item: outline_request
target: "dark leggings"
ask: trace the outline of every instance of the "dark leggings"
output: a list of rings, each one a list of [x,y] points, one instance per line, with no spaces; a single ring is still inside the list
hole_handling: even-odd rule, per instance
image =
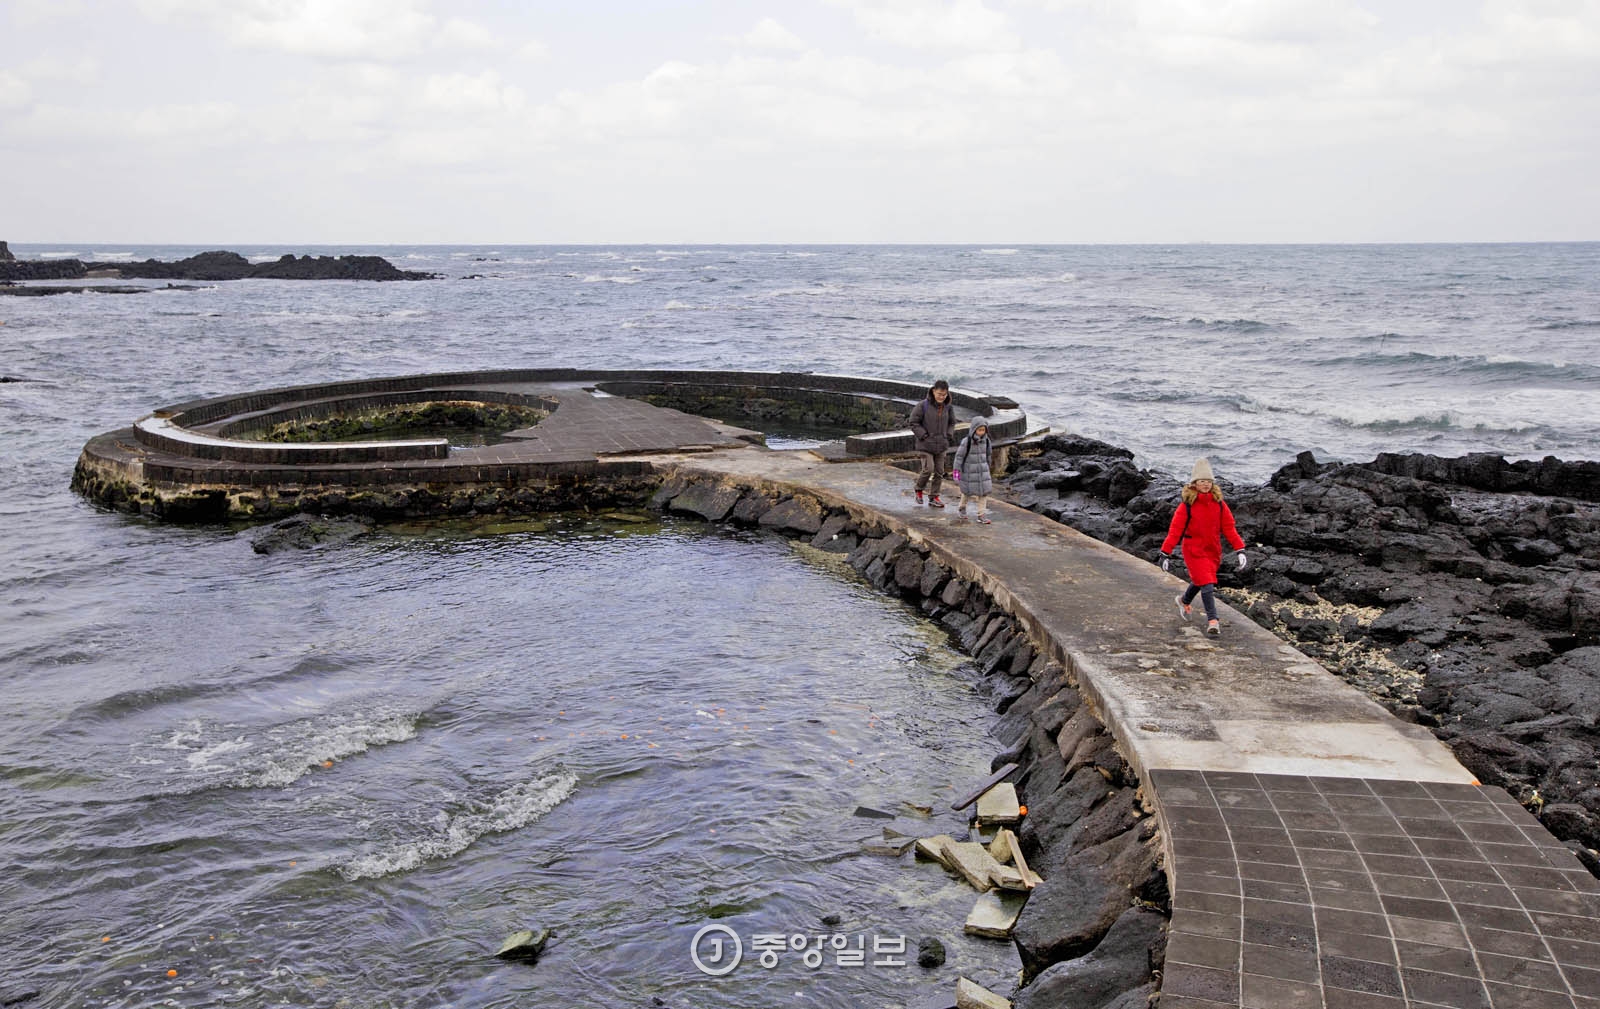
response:
[[[1182,598],[1185,605],[1190,605],[1197,594],[1201,596],[1204,611],[1208,620],[1218,620],[1214,596],[1215,583],[1201,586],[1190,584],[1184,593]]]

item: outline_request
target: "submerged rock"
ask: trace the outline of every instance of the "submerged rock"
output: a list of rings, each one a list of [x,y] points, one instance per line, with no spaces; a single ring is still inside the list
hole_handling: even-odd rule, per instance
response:
[[[255,533],[252,540],[252,548],[256,553],[267,555],[290,549],[308,549],[322,545],[344,543],[372,533],[373,525],[369,522],[354,518],[334,518],[301,514],[275,523]]]
[[[518,931],[508,936],[494,955],[498,958],[509,960],[536,961],[554,932],[548,929]]]

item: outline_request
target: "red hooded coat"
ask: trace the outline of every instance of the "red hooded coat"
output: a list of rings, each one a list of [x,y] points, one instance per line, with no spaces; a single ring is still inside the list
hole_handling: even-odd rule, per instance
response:
[[[1213,494],[1202,494],[1191,503],[1180,504],[1176,510],[1161,548],[1162,553],[1172,553],[1182,539],[1182,555],[1191,583],[1198,585],[1215,584],[1221,559],[1221,538],[1225,537],[1234,550],[1243,550],[1245,545],[1236,528],[1234,517],[1228,505]]]

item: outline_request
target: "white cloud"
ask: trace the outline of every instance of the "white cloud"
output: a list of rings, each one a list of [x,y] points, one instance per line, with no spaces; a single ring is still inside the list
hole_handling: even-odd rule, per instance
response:
[[[1268,42],[1315,43],[1360,37],[1379,25],[1379,18],[1358,5],[1342,0],[1171,0],[1125,0],[1121,6],[1142,32],[1154,34],[1197,35]]]
[[[221,4],[208,0],[140,0],[140,6],[151,16],[169,22],[211,24],[235,45],[307,56],[340,59],[394,60],[412,55],[426,47],[438,35],[438,21],[420,0],[233,0]],[[454,29],[455,39],[470,34],[470,26],[464,21]]]
[[[796,35],[773,18],[763,18],[749,31],[736,39],[740,43],[751,48],[787,51],[803,51],[806,47],[805,43]]]
[[[519,88],[506,86],[495,71],[485,71],[478,75],[456,74],[431,74],[423,83],[421,101],[427,108],[451,112],[515,112],[525,105],[525,95]]]
[[[450,18],[444,24],[439,34],[438,41],[444,45],[467,49],[494,50],[502,47],[502,42],[487,28],[474,22],[459,18]]]
[[[68,19],[82,15],[84,7],[83,0],[8,0],[7,11],[20,22],[25,25],[33,25],[48,21]]]
[[[35,56],[16,68],[20,74],[31,81],[94,82],[100,75],[100,62],[95,56],[81,53],[69,55],[47,52]]]
[[[6,71],[0,70],[0,109],[7,108],[19,108],[27,104],[31,98],[32,90],[27,81],[16,75]]]
[[[134,114],[128,122],[129,131],[142,138],[163,139],[185,136],[204,136],[211,135],[234,123],[238,117],[238,110],[231,104],[222,101],[193,104],[172,104],[145,108]]]
[[[916,49],[1004,50],[1017,48],[1021,43],[1007,15],[990,9],[980,0],[874,0],[864,3],[848,3],[844,0],[830,0],[849,7],[856,21],[874,37],[898,45]]]
[[[675,10],[664,33],[654,7],[635,16],[559,19],[497,2],[449,5],[437,0],[151,0],[95,12],[108,46],[70,19],[24,25],[12,0],[0,0],[0,110],[0,141],[35,168],[91,152],[143,165],[202,153],[221,172],[256,178],[297,170],[309,207],[329,174],[356,179],[320,213],[388,222],[393,193],[418,194],[415,218],[451,221],[478,202],[485,226],[499,227],[498,206],[572,206],[576,240],[666,232],[687,237],[785,240],[784,222],[818,238],[960,239],[954,221],[990,236],[1015,228],[1039,236],[1140,239],[1169,233],[1214,238],[1351,237],[1339,220],[1372,220],[1379,201],[1402,220],[1452,220],[1472,175],[1525,207],[1546,200],[1563,237],[1600,223],[1591,165],[1600,154],[1600,0],[1204,0],[811,0],[726,31],[707,8]],[[137,80],[152,63],[191,90],[107,88],[104,81]],[[1529,237],[1508,208],[1497,236]],[[238,233],[249,233],[251,205],[238,206]],[[175,103],[142,108],[155,92]],[[532,35],[561,39],[555,52]]]

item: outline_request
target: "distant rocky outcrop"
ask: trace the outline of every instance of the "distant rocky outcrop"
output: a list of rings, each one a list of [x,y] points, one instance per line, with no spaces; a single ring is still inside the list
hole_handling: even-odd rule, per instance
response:
[[[0,241],[0,262],[15,262],[15,257],[9,250],[5,241]]]
[[[9,255],[0,258],[0,280],[19,281],[77,279],[92,274],[119,279],[150,279],[204,281],[211,282],[255,278],[306,280],[349,280],[384,281],[436,279],[436,274],[398,269],[382,257],[349,255],[335,257],[286,254],[273,262],[254,264],[239,254],[227,251],[211,251],[171,262],[150,259],[140,262],[105,263],[73,259],[51,260],[17,260]]]
[[[1510,461],[1488,453],[1455,458],[1387,453],[1367,463],[1324,464],[1305,452],[1261,486],[1222,484],[1253,561],[1242,574],[1227,560],[1219,582],[1232,603],[1409,720],[1427,725],[1482,782],[1505,787],[1539,815],[1558,838],[1600,849],[1600,470],[1600,462]],[[1007,486],[1016,502],[1142,557],[1155,557],[1180,492],[1177,476],[1136,468],[1127,450],[1085,439],[1049,435],[1026,448]]]

